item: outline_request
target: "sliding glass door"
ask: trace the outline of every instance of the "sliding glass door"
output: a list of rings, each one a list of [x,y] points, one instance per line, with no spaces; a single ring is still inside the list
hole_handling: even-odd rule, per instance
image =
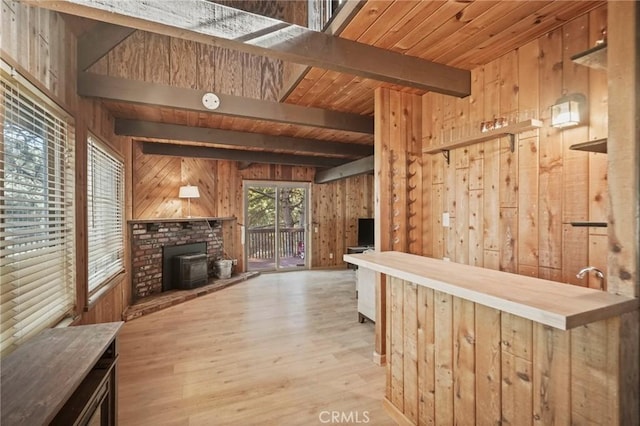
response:
[[[309,184],[305,183],[283,182],[255,182],[245,181],[244,188],[245,214],[245,230],[244,240],[247,263],[247,271],[269,271],[306,268],[308,264],[307,224],[308,220]]]

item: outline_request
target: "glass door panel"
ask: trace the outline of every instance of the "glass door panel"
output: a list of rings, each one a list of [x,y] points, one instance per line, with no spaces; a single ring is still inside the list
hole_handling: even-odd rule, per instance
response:
[[[307,239],[308,201],[309,185],[302,183],[264,182],[245,182],[245,247],[248,271],[263,271],[305,268],[308,263]]]
[[[305,252],[306,242],[306,206],[307,204],[306,187],[278,187],[278,242],[279,248],[277,265],[279,269],[287,269],[305,267],[306,263],[306,256]]]
[[[276,232],[276,188],[267,186],[257,185],[252,185],[245,188],[245,198],[247,209],[245,218],[246,222],[245,246],[246,250],[247,268],[250,271],[263,270],[276,270]]]

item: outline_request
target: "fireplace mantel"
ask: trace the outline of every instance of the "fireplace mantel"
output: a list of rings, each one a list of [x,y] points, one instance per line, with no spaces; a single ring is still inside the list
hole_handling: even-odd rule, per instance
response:
[[[180,218],[160,218],[138,219],[127,220],[128,224],[145,223],[156,223],[179,222],[187,222],[210,221],[208,222],[217,221],[232,221],[237,219],[234,216],[230,217],[202,217]]]

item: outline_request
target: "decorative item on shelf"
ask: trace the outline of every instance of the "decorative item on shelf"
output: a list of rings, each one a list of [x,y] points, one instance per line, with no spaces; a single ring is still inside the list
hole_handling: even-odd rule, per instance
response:
[[[198,187],[196,186],[192,186],[188,184],[188,185],[180,187],[179,194],[179,198],[186,198],[188,201],[188,213],[187,218],[191,218],[191,204],[190,202],[192,198],[200,198]]]
[[[485,121],[481,122],[480,128],[482,133],[485,133],[489,131],[499,129],[508,125],[509,125],[509,120],[505,117],[497,117],[492,120]]]
[[[565,128],[580,125],[585,115],[584,111],[586,103],[586,98],[583,94],[577,93],[572,93],[564,96],[558,99],[555,104],[551,108],[551,126],[557,128]]]

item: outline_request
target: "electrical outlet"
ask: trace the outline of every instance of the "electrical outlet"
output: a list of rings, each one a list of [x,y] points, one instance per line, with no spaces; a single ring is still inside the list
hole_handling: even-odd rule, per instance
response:
[[[235,266],[237,266],[237,259],[233,259],[232,261],[232,265]]]
[[[442,226],[445,227],[449,227],[450,225],[450,216],[448,212],[444,212],[442,215]]]
[[[333,259],[333,253],[329,253],[329,258],[332,259]]]
[[[318,228],[316,225],[314,228],[314,233],[318,233]]]

